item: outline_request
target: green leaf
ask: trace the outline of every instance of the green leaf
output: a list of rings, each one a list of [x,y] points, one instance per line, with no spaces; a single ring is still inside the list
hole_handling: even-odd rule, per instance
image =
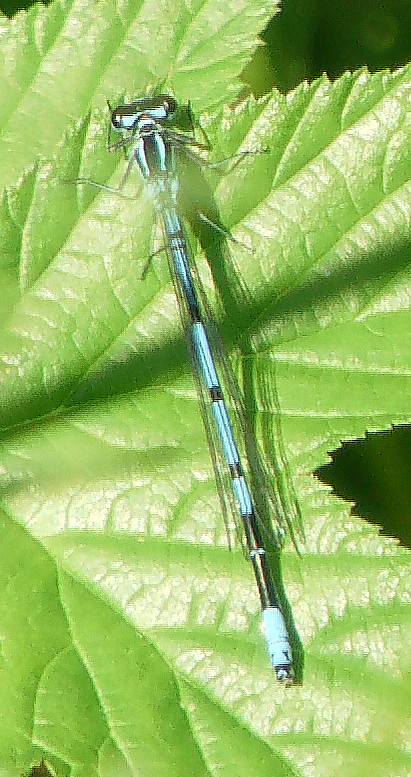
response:
[[[59,775],[190,775],[223,774],[405,775],[409,770],[409,553],[357,518],[310,474],[342,440],[409,421],[410,67],[393,74],[346,74],[333,85],[324,78],[285,97],[276,93],[260,101],[247,100],[219,113],[218,107],[240,93],[238,75],[269,15],[260,5],[182,7],[106,3],[56,5],[20,14],[0,41],[3,65],[1,172],[4,191],[1,209],[1,416],[0,701],[1,709],[0,756],[4,776],[27,773],[44,758]],[[220,291],[227,305],[221,328],[228,346],[236,347],[252,416],[270,467],[280,463],[292,480],[304,518],[306,540],[298,557],[289,541],[282,556],[284,580],[297,632],[293,646],[299,658],[298,634],[305,649],[301,684],[288,689],[276,685],[261,633],[258,597],[250,569],[239,549],[229,553],[183,337],[163,255],[156,255],[145,282],[139,280],[151,246],[152,209],[136,175],[129,180],[126,199],[64,183],[81,175],[116,185],[124,170],[124,159],[107,154],[105,101],[126,92],[135,96],[166,80],[180,99],[194,98],[194,109],[211,109],[201,118],[218,159],[248,148],[260,151],[222,174],[215,196],[222,219],[236,239]],[[206,260],[197,255],[206,287],[211,287]],[[247,293],[232,299],[239,277]]]

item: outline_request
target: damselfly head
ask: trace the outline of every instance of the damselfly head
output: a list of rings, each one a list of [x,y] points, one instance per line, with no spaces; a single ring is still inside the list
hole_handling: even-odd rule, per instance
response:
[[[139,120],[142,115],[146,115],[158,122],[169,121],[173,119],[178,109],[178,103],[172,95],[162,94],[152,97],[148,97],[140,98],[130,103],[118,106],[112,110],[111,117],[111,121],[113,128],[120,131],[122,130],[131,131],[135,129]]]

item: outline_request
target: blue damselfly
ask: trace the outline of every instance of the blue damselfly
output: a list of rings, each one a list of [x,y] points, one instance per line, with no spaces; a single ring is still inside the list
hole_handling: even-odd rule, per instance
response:
[[[219,342],[209,308],[194,262],[187,235],[180,216],[179,199],[179,178],[177,162],[178,155],[185,155],[199,164],[205,163],[200,154],[209,148],[173,125],[179,105],[171,95],[159,95],[155,97],[143,97],[131,103],[118,106],[111,111],[111,128],[122,133],[121,139],[110,145],[108,150],[129,149],[129,161],[119,187],[114,189],[87,179],[77,179],[81,183],[89,183],[109,191],[119,192],[130,175],[132,166],[137,165],[161,221],[164,241],[171,275],[189,348],[198,394],[224,515],[227,510],[226,501],[234,502],[237,521],[243,535],[246,552],[252,563],[260,597],[265,635],[269,654],[277,679],[283,682],[290,682],[294,675],[290,641],[268,561],[266,547],[266,524],[260,520],[249,480],[243,465],[224,396],[222,384],[233,401],[236,410],[239,434],[244,437],[251,432],[240,390],[229,362]],[[257,451],[254,462],[264,475],[269,504],[272,508],[275,528],[270,534],[278,550],[281,543],[281,534],[289,519],[275,490],[271,487],[268,475]],[[230,495],[225,487],[221,461],[229,481]],[[225,230],[204,218],[221,232]]]

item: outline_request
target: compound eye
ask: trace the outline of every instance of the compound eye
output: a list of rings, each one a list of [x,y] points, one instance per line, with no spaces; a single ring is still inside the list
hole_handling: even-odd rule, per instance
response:
[[[175,98],[169,95],[164,95],[163,102],[164,108],[168,118],[172,116],[177,112],[178,104]]]
[[[111,121],[114,128],[119,129],[122,127],[122,114],[119,113],[115,111],[113,111],[111,117]]]

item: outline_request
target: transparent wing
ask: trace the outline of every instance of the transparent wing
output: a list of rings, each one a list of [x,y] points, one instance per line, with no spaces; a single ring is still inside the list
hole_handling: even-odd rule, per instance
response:
[[[217,491],[230,549],[233,545],[233,526],[237,540],[242,546],[245,557],[249,560],[249,554],[244,536],[243,527],[237,503],[234,496],[231,479],[218,435],[209,395],[203,379],[201,371],[193,345],[191,323],[185,294],[181,286],[181,282],[176,272],[174,262],[169,250],[166,250],[170,274],[172,279],[190,359],[199,402],[200,410],[204,426],[215,478]]]
[[[298,552],[298,540],[304,541],[303,519],[294,487],[281,430],[281,417],[276,386],[260,385],[263,398],[274,398],[275,422],[264,426],[264,438],[268,452],[266,456],[257,440],[245,405],[243,396],[224,346],[195,262],[191,256],[191,268],[202,310],[203,322],[208,333],[228,408],[248,480],[252,490],[262,530],[277,546],[282,544],[282,536],[287,529]],[[216,211],[211,219],[201,217],[202,225],[198,231],[201,245],[205,248],[206,240],[202,240],[203,228],[209,235],[211,230],[214,236],[212,242],[214,256],[210,256],[210,250],[204,250],[215,283],[218,264],[222,276],[231,276],[226,280],[230,288],[234,288],[240,304],[252,305],[252,297],[234,269],[227,241],[232,238],[220,222]],[[204,160],[192,150],[185,147],[185,137],[181,135],[177,150],[181,156],[193,161],[197,169],[204,165]],[[198,225],[200,213],[194,208],[189,219],[194,228]],[[191,196],[193,187],[188,174],[189,192]],[[219,295],[222,299],[220,284],[216,283]],[[194,187],[195,193],[200,186],[197,181]],[[268,516],[264,522],[259,516]],[[204,404],[209,405],[207,396]]]
[[[258,516],[263,532],[277,546],[281,546],[283,533],[288,530],[294,544],[298,550],[298,539],[302,540],[304,536],[302,516],[290,473],[279,423],[265,430],[270,449],[269,453],[273,472],[269,471],[267,460],[256,437],[246,409],[242,393],[225,349],[196,265],[192,258],[192,272],[201,304],[203,320],[211,342],[221,382],[245,469],[250,483],[257,508]],[[263,394],[268,395],[268,387],[262,385]],[[263,521],[262,516],[271,516]]]

